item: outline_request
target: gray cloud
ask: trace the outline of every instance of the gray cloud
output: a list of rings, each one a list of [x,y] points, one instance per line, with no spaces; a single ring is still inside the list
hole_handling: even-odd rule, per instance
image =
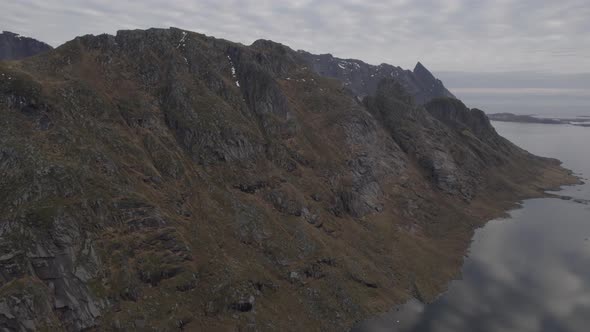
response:
[[[20,0],[4,3],[0,16],[4,29],[35,37],[54,45],[58,45],[79,35],[109,33],[122,29],[174,26],[248,44],[259,38],[270,39],[284,43],[296,49],[303,49],[318,53],[332,53],[341,57],[359,58],[370,63],[385,62],[410,68],[418,59],[436,71],[503,71],[526,70],[561,72],[590,72],[590,4],[585,0],[478,0],[388,0],[382,1],[340,0],[304,0],[282,1],[260,0],[202,0],[198,1],[176,0],[161,1],[69,0]]]

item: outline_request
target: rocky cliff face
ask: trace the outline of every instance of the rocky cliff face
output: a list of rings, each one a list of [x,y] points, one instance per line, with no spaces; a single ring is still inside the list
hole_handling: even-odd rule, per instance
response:
[[[397,79],[381,79],[362,101],[339,81],[320,75],[310,68],[308,56],[277,43],[261,41],[245,46],[178,29],[120,31],[116,35],[82,36],[50,52],[17,62],[0,62],[0,327],[10,330],[127,330],[146,329],[341,330],[372,313],[383,311],[413,295],[426,299],[434,297],[456,273],[473,228],[519,198],[539,194],[540,188],[570,180],[555,161],[534,157],[498,136],[483,115],[453,99],[441,98],[421,106]]]
[[[16,60],[35,55],[51,50],[52,47],[42,42],[36,40],[32,38],[24,37],[14,33],[6,31],[3,31],[0,35],[0,60]]]
[[[322,76],[339,79],[346,88],[350,89],[353,93],[361,98],[370,95],[374,95],[380,83],[383,79],[388,79],[393,80],[402,86],[414,99],[417,104],[423,104],[435,98],[443,97],[452,98],[456,98],[444,86],[441,81],[436,79],[419,61],[413,71],[406,70],[387,64],[383,64],[376,66],[365,63],[359,60],[351,59],[342,59],[334,57],[330,54],[316,55],[303,51],[298,51],[299,55],[306,60],[311,68],[317,73]]]

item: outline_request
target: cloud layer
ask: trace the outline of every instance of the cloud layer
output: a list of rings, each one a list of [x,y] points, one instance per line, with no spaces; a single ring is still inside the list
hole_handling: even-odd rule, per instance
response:
[[[248,44],[259,38],[270,39],[284,43],[296,49],[303,49],[318,53],[332,53],[341,57],[359,58],[370,63],[386,62],[411,68],[418,59],[436,71],[503,71],[526,70],[562,72],[590,72],[590,3],[586,0],[478,0],[373,0],[304,0],[282,1],[258,0],[170,0],[166,1],[148,0],[85,0],[21,0],[4,3],[0,12],[1,28],[38,38],[55,46],[82,34],[113,33],[117,30],[126,29],[174,26]]]

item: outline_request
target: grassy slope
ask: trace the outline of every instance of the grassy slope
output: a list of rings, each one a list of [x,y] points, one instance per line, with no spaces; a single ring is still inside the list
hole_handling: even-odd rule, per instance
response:
[[[263,330],[338,330],[415,295],[430,300],[457,274],[474,227],[500,215],[520,199],[544,195],[542,189],[576,181],[564,170],[548,160],[519,157],[510,163],[490,170],[474,201],[468,202],[438,190],[412,155],[405,155],[382,127],[373,125],[372,117],[335,81],[319,77],[295,62],[290,64],[272,79],[288,101],[289,115],[256,113],[241,89],[237,88],[224,56],[236,48],[243,62],[235,61],[239,71],[249,64],[243,59],[272,51],[258,50],[190,34],[185,52],[174,47],[181,33],[173,30],[163,37],[172,47],[160,50],[149,45],[136,58],[121,50],[111,54],[83,39],[75,41],[51,53],[25,61],[0,63],[0,71],[16,79],[0,83],[4,95],[20,95],[40,109],[27,116],[18,106],[4,102],[0,108],[2,123],[0,148],[15,150],[18,157],[0,184],[2,192],[0,204],[5,221],[30,222],[30,229],[53,228],[55,220],[70,215],[69,223],[88,232],[102,263],[88,287],[95,296],[111,301],[100,320],[102,326],[129,329],[143,324],[161,329],[246,329],[253,326]],[[386,162],[395,155],[395,166],[375,169],[383,194],[379,198],[384,210],[355,218],[348,214],[334,215],[333,208],[338,194],[355,186],[354,175],[347,165],[368,150],[368,144],[380,147],[371,153]],[[302,205],[320,217],[314,225],[296,214]],[[265,182],[255,194],[241,192],[236,185]],[[254,298],[254,309],[245,313],[235,309]],[[278,191],[288,203],[286,208],[270,196]],[[52,124],[46,131],[38,129],[45,114]],[[362,140],[347,134],[358,125]],[[14,197],[22,197],[22,202],[13,204]]]

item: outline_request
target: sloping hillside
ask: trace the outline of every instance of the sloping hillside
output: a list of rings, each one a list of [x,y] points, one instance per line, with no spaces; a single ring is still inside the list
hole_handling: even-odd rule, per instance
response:
[[[15,62],[0,62],[0,327],[10,330],[83,330],[128,330],[154,328],[158,330],[343,330],[361,319],[415,296],[429,301],[456,275],[473,229],[522,198],[542,195],[542,188],[577,181],[555,161],[532,156],[497,135],[481,112],[469,109],[454,99],[438,99],[419,107],[396,80],[385,79],[362,101],[338,80],[320,76],[310,68],[305,57],[280,44],[262,40],[246,46],[178,29],[120,31],[116,35],[82,36],[48,53]]]

